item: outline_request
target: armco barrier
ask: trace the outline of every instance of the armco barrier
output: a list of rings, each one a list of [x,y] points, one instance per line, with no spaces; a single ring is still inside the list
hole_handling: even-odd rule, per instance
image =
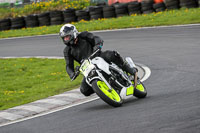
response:
[[[0,20],[0,31],[4,30],[17,29],[23,28],[26,27],[31,27],[55,25],[59,25],[59,24],[75,22],[82,20],[88,20],[104,18],[110,18],[124,16],[126,15],[139,14],[143,13],[144,14],[155,12],[160,12],[165,10],[166,9],[178,9],[182,7],[187,8],[191,8],[198,7],[200,3],[200,0],[129,0],[132,2],[126,3],[118,3],[110,5],[100,4],[98,5],[100,6],[91,6],[84,10],[67,9],[63,11],[52,11],[39,14],[27,15],[29,16],[15,18],[11,18]],[[127,0],[121,0],[120,2],[124,2]],[[115,0],[115,2],[119,2],[118,0]]]

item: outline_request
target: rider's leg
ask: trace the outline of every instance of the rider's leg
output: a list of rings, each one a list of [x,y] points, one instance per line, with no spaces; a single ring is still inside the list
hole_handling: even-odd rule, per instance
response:
[[[85,95],[85,96],[89,96],[94,93],[94,92],[91,86],[88,85],[85,79],[85,77],[82,81],[80,89],[81,93]]]
[[[119,66],[122,70],[126,72],[132,74],[130,75],[134,75],[137,71],[137,68],[134,68],[130,67],[130,66],[127,61],[124,60],[117,51],[106,51],[102,52],[100,56],[106,60],[108,62],[112,62]]]

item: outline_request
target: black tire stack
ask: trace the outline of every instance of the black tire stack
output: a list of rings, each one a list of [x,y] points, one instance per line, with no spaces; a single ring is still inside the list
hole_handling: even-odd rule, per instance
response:
[[[25,17],[25,21],[26,27],[35,27],[39,26],[38,16],[36,15],[29,15]]]
[[[79,21],[84,20],[89,21],[90,20],[89,11],[85,10],[77,10],[76,12],[75,10],[76,17],[77,15],[77,20]]]
[[[194,8],[198,7],[197,2],[196,4],[196,0],[179,0],[180,2],[180,7],[187,8]]]
[[[166,8],[170,10],[171,9],[179,9],[179,0],[165,0],[164,2],[166,6]]]
[[[160,12],[165,11],[166,7],[164,3],[165,2],[160,2],[162,3],[157,3],[153,4],[153,7],[156,12]]]
[[[90,17],[91,21],[93,19],[98,19],[103,18],[103,7],[99,6],[93,6],[95,7],[90,7],[89,10]]]
[[[50,11],[49,15],[50,17],[50,25],[59,25],[63,23],[63,15],[62,11]]]
[[[136,2],[132,2],[128,3],[128,8],[127,6],[129,14],[129,15],[136,14],[141,14],[141,3],[134,1]]]
[[[116,17],[115,8],[114,6],[104,6],[103,9],[103,17],[106,18],[111,18]]]
[[[38,15],[39,26],[49,26],[50,25],[50,21],[49,12],[46,12]]]
[[[120,3],[121,4],[116,4],[114,5],[115,9],[116,17],[120,17],[123,16],[128,15],[128,6],[127,8],[128,4],[124,4]]]
[[[7,30],[9,30],[11,27],[11,20],[9,19],[2,19],[4,20],[0,20],[0,31]]]
[[[147,14],[155,12],[154,11],[153,7],[154,1],[152,0],[145,0],[147,1],[142,1],[141,3],[141,7],[143,14]]]
[[[25,27],[25,21],[24,17],[19,17],[11,19],[11,29],[20,29]]]
[[[78,21],[77,20],[77,18],[75,14],[75,9],[69,8],[71,9],[67,9],[63,11],[64,24],[65,23],[69,23]]]

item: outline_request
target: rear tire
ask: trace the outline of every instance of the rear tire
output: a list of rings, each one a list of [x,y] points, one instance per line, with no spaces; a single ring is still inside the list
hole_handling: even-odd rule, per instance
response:
[[[123,102],[120,96],[114,89],[110,92],[108,91],[109,87],[105,84],[106,83],[100,80],[94,80],[92,83],[92,87],[95,93],[105,102],[114,107],[118,107],[122,105]]]
[[[145,98],[147,94],[147,91],[143,83],[141,81],[140,84],[138,84],[136,88],[134,90],[134,94],[133,95],[138,98]]]

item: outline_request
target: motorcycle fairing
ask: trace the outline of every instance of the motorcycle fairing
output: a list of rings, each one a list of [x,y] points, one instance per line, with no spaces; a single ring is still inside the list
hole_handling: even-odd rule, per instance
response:
[[[94,57],[96,58],[92,59],[92,63],[96,65],[97,65],[98,68],[102,70],[109,75],[111,74],[110,70],[109,69],[109,65],[103,58],[99,57]]]

